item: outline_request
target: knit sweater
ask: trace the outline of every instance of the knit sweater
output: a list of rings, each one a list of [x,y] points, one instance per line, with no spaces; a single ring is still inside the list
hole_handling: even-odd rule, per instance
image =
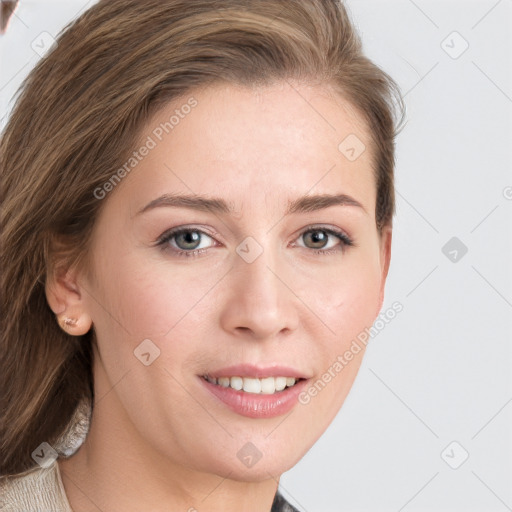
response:
[[[66,495],[62,481],[58,463],[54,462],[51,466],[44,468],[36,467],[13,477],[0,479],[0,509],[4,512],[73,512]],[[278,491],[275,497],[272,507],[271,512],[299,512],[288,503]]]

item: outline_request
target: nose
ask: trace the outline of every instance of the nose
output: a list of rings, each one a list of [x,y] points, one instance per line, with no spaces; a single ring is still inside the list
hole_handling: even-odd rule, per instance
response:
[[[243,338],[259,340],[274,338],[281,334],[288,334],[297,329],[299,322],[299,308],[301,303],[290,285],[291,275],[290,269],[285,268],[284,262],[280,262],[278,257],[272,255],[270,249],[265,249],[254,261],[250,262],[235,254],[234,266],[229,274],[225,285],[227,290],[223,300],[220,320],[223,329],[233,335]]]

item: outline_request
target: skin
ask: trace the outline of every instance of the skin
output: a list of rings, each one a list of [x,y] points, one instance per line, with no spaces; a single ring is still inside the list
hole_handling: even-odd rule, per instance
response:
[[[364,123],[350,105],[327,87],[280,83],[252,90],[224,83],[193,92],[198,104],[137,166],[107,198],[96,224],[91,249],[91,267],[87,274],[71,270],[47,283],[47,299],[54,312],[78,319],[72,334],[81,335],[93,326],[97,337],[94,366],[95,406],[88,438],[74,456],[58,461],[69,502],[75,511],[154,510],[269,511],[281,474],[298,462],[331,423],[352,386],[363,356],[363,349],[308,405],[296,404],[290,415],[257,420],[238,415],[205,391],[198,377],[212,370],[244,362],[262,366],[281,364],[297,368],[315,382],[348,348],[357,335],[372,324],[381,309],[390,256],[391,228],[387,226],[379,236],[375,222],[376,185],[372,170],[371,141]],[[138,211],[165,192],[223,197],[236,212],[228,214],[160,206],[137,216]],[[196,257],[176,257],[171,248],[186,250],[189,246],[168,241],[166,250],[154,242],[166,231],[181,225],[205,231],[200,245],[207,250]],[[304,195],[346,193],[364,207],[342,205],[284,216],[288,202]],[[356,245],[344,248],[334,235],[317,244],[302,233],[314,226],[344,230]],[[355,134],[368,148],[352,163],[337,148],[347,134]],[[191,95],[158,111],[141,133],[141,143]],[[150,339],[160,350],[160,356],[146,367],[133,354],[143,339]],[[249,235],[263,248],[262,254],[249,264],[234,250]],[[262,459],[249,469],[237,459],[237,453],[249,440],[261,451]],[[337,252],[319,254],[326,247]]]

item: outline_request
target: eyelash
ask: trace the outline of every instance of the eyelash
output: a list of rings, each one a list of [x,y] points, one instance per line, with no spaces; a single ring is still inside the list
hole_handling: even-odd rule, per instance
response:
[[[188,251],[169,247],[168,243],[175,237],[182,233],[197,232],[213,238],[210,234],[200,229],[188,227],[178,227],[170,230],[162,234],[155,243],[164,251],[170,251],[179,257],[196,257],[206,252],[209,248],[197,249]],[[341,251],[343,252],[349,247],[355,246],[354,241],[343,232],[331,228],[317,227],[309,227],[299,234],[299,238],[308,233],[318,231],[322,231],[339,239],[341,243]],[[309,249],[316,254],[323,255],[329,255],[341,252],[337,245],[335,248],[327,249]]]

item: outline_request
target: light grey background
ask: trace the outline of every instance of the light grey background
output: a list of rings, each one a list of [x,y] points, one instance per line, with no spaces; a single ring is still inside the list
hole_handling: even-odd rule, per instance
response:
[[[346,2],[360,32],[367,54],[399,82],[407,103],[407,123],[398,140],[396,178],[397,202],[391,267],[383,311],[399,300],[404,310],[372,339],[355,385],[335,421],[306,457],[280,480],[283,493],[303,512],[375,511],[498,512],[512,509],[512,136],[512,0],[449,1],[419,0],[353,0]],[[0,122],[3,128],[16,90],[48,44],[63,26],[95,1],[22,1],[6,35],[1,37]],[[455,236],[454,244],[442,249]]]

